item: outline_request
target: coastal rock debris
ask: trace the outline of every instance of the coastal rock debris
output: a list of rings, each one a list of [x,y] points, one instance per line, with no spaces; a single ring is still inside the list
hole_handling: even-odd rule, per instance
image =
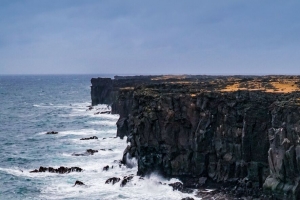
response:
[[[108,171],[109,170],[109,166],[108,165],[104,167],[103,166],[103,171]]]
[[[94,139],[98,139],[98,137],[94,136],[87,138],[82,138],[79,140],[87,140]]]
[[[123,179],[120,184],[120,187],[124,187],[127,183],[131,181],[134,176],[132,173],[131,175],[123,177]],[[121,179],[116,177],[112,177],[112,178],[107,179],[105,183],[105,184],[109,184],[112,183],[113,185],[121,180]]]
[[[50,132],[45,133],[47,134],[58,134],[58,132],[54,131],[50,131]]]
[[[86,156],[93,155],[93,154],[98,152],[98,150],[88,149],[87,149],[85,153],[73,153],[72,156]]]
[[[127,183],[131,181],[134,176],[132,173],[131,175],[127,176],[125,176],[120,184],[121,187],[124,187]]]
[[[94,115],[101,114],[111,114],[111,111],[100,111],[102,112],[98,112],[94,113]]]
[[[121,180],[121,179],[116,177],[112,177],[112,178],[107,179],[105,183],[105,184],[109,184],[112,183],[113,185]]]
[[[36,173],[45,172],[56,173],[63,174],[73,172],[82,172],[83,170],[81,168],[77,167],[73,167],[67,168],[69,167],[64,167],[62,166],[56,169],[51,167],[42,167],[42,166],[38,169],[36,169],[29,172],[32,173]]]
[[[86,185],[82,182],[77,180],[76,181],[73,187],[77,185]]]

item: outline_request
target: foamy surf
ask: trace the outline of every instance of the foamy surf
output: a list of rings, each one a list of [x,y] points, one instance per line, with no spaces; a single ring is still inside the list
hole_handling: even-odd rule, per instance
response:
[[[137,175],[137,162],[133,159],[128,161],[132,168],[120,165],[119,160],[123,157],[123,152],[127,146],[126,137],[122,140],[119,138],[115,138],[117,130],[116,125],[119,115],[104,113],[112,109],[106,105],[101,105],[90,107],[90,92],[89,81],[91,77],[86,77],[77,83],[73,76],[62,80],[70,81],[60,85],[62,77],[43,77],[36,78],[44,81],[33,82],[29,78],[28,87],[19,84],[18,79],[12,80],[8,82],[12,87],[7,89],[2,96],[4,102],[2,115],[0,115],[1,122],[0,159],[0,199],[37,199],[80,199],[84,200],[109,199],[151,199],[155,200],[172,199],[179,199],[190,196],[196,199],[192,194],[185,194],[173,190],[168,184],[179,180],[166,180],[156,174],[142,178]],[[73,172],[66,174],[60,174],[47,172],[37,173],[29,173],[35,169],[39,169],[40,166],[57,168],[61,166],[68,167],[81,167],[83,172]],[[105,183],[107,179],[114,177],[121,179],[134,173],[133,179],[122,188],[119,182],[114,185]],[[92,155],[74,156],[76,154],[84,154],[88,149],[99,150]],[[86,186],[74,186],[76,180],[82,181]],[[99,139],[79,140],[83,138],[88,138],[94,136]],[[46,135],[50,131],[57,131],[58,134]],[[18,93],[8,93],[11,91],[18,91]],[[102,169],[108,166],[108,171]],[[10,84],[14,80],[14,84]]]

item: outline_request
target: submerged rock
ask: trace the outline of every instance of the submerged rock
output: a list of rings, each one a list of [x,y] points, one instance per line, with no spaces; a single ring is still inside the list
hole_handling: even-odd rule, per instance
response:
[[[73,153],[72,156],[86,156],[93,155],[93,154],[98,152],[98,150],[87,149],[85,153]]]
[[[58,132],[54,131],[50,131],[50,132],[45,133],[47,134],[58,134]]]
[[[87,138],[82,138],[79,140],[85,140],[98,139],[98,137],[94,136]]]
[[[94,113],[94,115],[99,114],[111,114],[111,111],[102,111]]]

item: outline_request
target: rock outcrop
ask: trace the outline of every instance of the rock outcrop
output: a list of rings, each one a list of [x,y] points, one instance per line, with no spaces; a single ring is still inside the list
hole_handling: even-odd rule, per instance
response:
[[[98,139],[98,137],[94,136],[87,138],[82,138],[79,140],[87,140]]]
[[[167,177],[178,177],[186,184],[196,187],[208,184],[212,182],[221,184],[239,182],[246,180],[245,187],[256,189],[263,187],[265,192],[272,195],[278,199],[300,199],[300,181],[300,98],[299,89],[300,77],[283,76],[243,77],[239,76],[229,77],[187,76],[152,76],[143,78],[127,77],[107,81],[108,86],[96,84],[94,89],[94,82],[103,83],[102,78],[92,79],[92,90],[97,91],[92,94],[92,104],[107,103],[112,106],[112,113],[117,113],[121,116],[117,123],[118,131],[117,136],[121,137],[128,136],[129,145],[124,152],[123,162],[126,163],[127,157],[135,157],[138,162],[138,175],[144,175],[156,171]],[[109,88],[102,91],[96,87]],[[204,183],[199,178],[205,179]],[[95,100],[96,95],[100,97]]]
[[[63,174],[73,172],[81,172],[84,170],[78,167],[69,167],[71,168],[60,166],[62,167],[56,168],[58,169],[51,167],[42,167],[42,166],[38,169],[36,169],[32,171],[29,172],[32,173],[38,173],[45,172],[56,173]]]

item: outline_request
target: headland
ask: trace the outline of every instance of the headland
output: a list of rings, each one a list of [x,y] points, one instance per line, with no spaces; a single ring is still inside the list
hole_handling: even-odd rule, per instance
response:
[[[117,76],[113,79],[107,78],[92,78],[91,92],[92,105],[103,104],[108,104],[112,106],[112,113],[120,115],[117,125],[117,136],[121,138],[126,136],[130,145],[124,150],[123,163],[127,164],[125,158],[134,157],[138,160],[138,174],[143,176],[155,171],[166,177],[176,177],[183,181],[184,188],[205,188],[215,186],[219,187],[237,197],[248,195],[257,198],[289,199],[293,200],[300,199],[300,76],[229,76],[183,75],[181,76]]]

